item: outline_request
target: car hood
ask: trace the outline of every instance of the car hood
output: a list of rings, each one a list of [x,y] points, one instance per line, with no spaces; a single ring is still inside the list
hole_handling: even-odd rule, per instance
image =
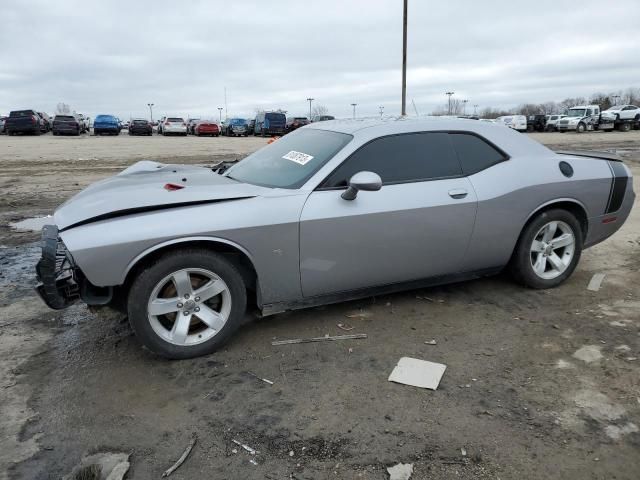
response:
[[[151,161],[140,161],[113,177],[94,183],[67,201],[55,211],[54,220],[60,230],[100,220],[136,213],[185,206],[255,197],[270,192],[268,188],[239,182],[218,174],[210,169],[201,167],[165,164]]]

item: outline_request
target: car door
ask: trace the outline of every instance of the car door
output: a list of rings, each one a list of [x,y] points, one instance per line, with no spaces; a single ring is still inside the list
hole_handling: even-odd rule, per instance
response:
[[[307,297],[403,282],[460,272],[473,228],[476,211],[476,196],[468,179],[463,177],[460,165],[447,134],[438,132],[401,134],[378,138],[364,145],[341,164],[309,197],[301,213],[300,226],[300,265],[303,296]],[[377,192],[361,192],[351,201],[340,198],[348,181],[354,174],[361,171],[372,171],[381,176],[384,186]]]

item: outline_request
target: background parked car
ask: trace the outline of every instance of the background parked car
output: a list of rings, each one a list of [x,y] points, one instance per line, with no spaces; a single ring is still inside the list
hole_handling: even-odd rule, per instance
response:
[[[285,128],[286,134],[297,129],[310,123],[307,117],[289,117],[286,123]]]
[[[48,133],[51,129],[52,128],[51,121],[50,117],[45,113],[43,112],[37,112],[40,117],[41,121],[41,132],[44,133]]]
[[[202,120],[197,123],[194,128],[194,135],[201,136],[205,135],[218,137],[220,135],[220,131],[219,127],[216,122],[212,121]]]
[[[6,133],[5,128],[5,121],[7,117],[5,116],[0,116],[0,134],[2,134]]]
[[[84,131],[84,129],[80,119],[73,115],[56,115],[53,120],[52,132],[54,136],[66,134],[79,135]]]
[[[11,111],[8,118],[5,121],[5,129],[8,135],[12,135],[20,133],[23,134],[41,135],[41,124],[42,120],[35,110],[31,109],[25,110]]]
[[[329,115],[316,115],[312,117],[311,122],[327,121],[336,119],[334,118],[336,117]]]
[[[164,116],[158,121],[157,126],[157,128],[158,134],[162,134],[162,129],[163,125],[166,120],[166,118],[168,117]]]
[[[546,115],[542,114],[535,114],[527,116],[527,131],[531,132],[536,131],[541,132],[545,131],[546,127]]]
[[[167,117],[163,124],[162,131],[162,136],[173,135],[180,135],[187,136],[187,125],[182,117]]]
[[[90,128],[89,122],[90,123],[89,117],[86,117],[82,114],[76,114],[77,117],[80,122],[82,129],[82,133],[87,132],[89,132]]]
[[[130,123],[128,130],[128,135],[152,135],[153,130],[151,125],[149,121],[145,119],[133,119]]]
[[[495,119],[497,123],[502,123],[510,128],[524,133],[527,129],[527,118],[523,115],[509,115],[507,116],[501,116]]]
[[[230,118],[225,124],[222,131],[222,134],[228,136],[248,136],[247,127],[247,121],[242,118]]]
[[[247,134],[250,135],[254,135],[255,127],[255,118],[250,120],[249,119],[247,126]]]
[[[195,128],[196,124],[200,121],[200,118],[188,118],[186,124],[187,122],[187,130],[188,134],[195,134]]]
[[[104,114],[100,114],[95,117],[94,122],[94,135],[101,135],[105,134],[114,135],[119,135],[121,128],[120,123],[118,118],[112,115]]]
[[[557,125],[560,119],[561,119],[567,116],[563,114],[556,114],[554,115],[547,115],[547,118],[545,130],[548,131],[557,131]]]
[[[285,132],[286,117],[284,113],[278,112],[261,112],[255,117],[254,136],[262,135],[260,136],[273,135],[283,135]]]

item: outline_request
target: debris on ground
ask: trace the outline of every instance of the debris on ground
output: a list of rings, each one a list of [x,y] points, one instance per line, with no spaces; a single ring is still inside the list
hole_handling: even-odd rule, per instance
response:
[[[336,326],[342,330],[346,331],[350,331],[356,328],[347,324],[340,323]]]
[[[437,345],[437,343],[435,339],[433,339],[429,341],[425,341],[424,343],[428,345]]]
[[[446,365],[408,357],[402,357],[390,375],[387,381],[428,389],[436,390],[446,369]]]
[[[596,273],[598,274],[594,274],[589,283],[587,287],[587,291],[588,290],[596,292],[600,289],[603,279],[605,278],[606,274],[602,273]]]
[[[367,334],[350,334],[352,335],[331,336],[327,335],[323,337],[308,338],[304,339],[303,338],[287,340],[273,341],[272,344],[274,346],[292,344],[307,343],[327,341],[347,340],[354,339],[363,339],[367,338]]]
[[[601,352],[601,347],[596,345],[586,345],[574,352],[573,357],[583,361],[587,363],[590,363],[601,359],[603,356]]]
[[[74,467],[71,473],[63,478],[63,480],[122,480],[129,469],[130,465],[129,460],[129,454],[124,453],[104,452],[84,456],[78,465]]]
[[[274,382],[265,378],[260,377],[256,374],[252,372],[249,371],[248,374],[270,385],[273,385],[274,383]]]
[[[189,455],[193,448],[197,440],[197,436],[194,434],[189,444],[179,459],[168,469],[162,474],[162,478],[168,477],[170,475],[183,464]]]
[[[371,314],[367,312],[361,310],[361,311],[356,313],[344,315],[348,318],[367,318],[371,316]]]
[[[260,453],[258,451],[245,444],[244,444],[239,441],[235,439],[232,439],[232,442],[237,445],[239,446],[252,455],[257,455],[255,454]]]
[[[433,303],[435,301],[431,298],[426,296],[418,296],[420,295],[416,296],[416,299],[425,300]]]
[[[392,467],[388,467],[387,471],[389,475],[389,480],[409,480],[413,473],[413,464],[404,464],[400,463]]]

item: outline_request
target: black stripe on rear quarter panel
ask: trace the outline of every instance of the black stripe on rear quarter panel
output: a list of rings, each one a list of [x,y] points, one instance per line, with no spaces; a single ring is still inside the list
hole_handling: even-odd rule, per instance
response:
[[[611,191],[608,204],[606,209],[605,214],[613,213],[619,210],[622,204],[626,190],[628,181],[627,171],[622,163],[613,161],[608,161],[609,165],[612,171],[613,175]]]

